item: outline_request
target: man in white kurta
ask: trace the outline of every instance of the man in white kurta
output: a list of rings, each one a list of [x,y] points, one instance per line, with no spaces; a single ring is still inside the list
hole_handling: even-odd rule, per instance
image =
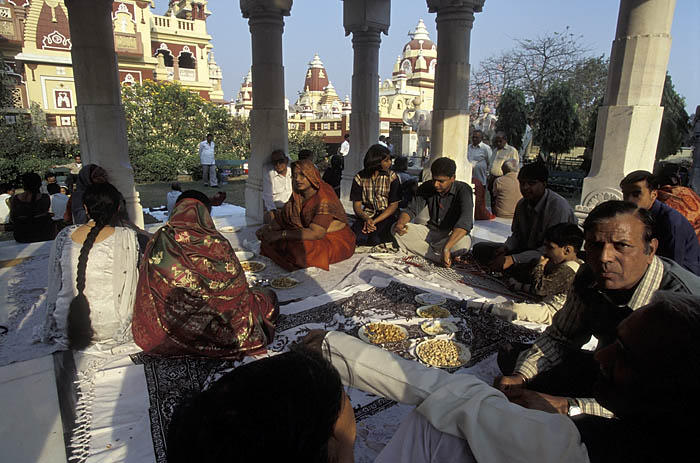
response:
[[[285,153],[281,150],[276,150],[271,154],[270,161],[271,165],[268,170],[263,176],[263,203],[265,211],[264,219],[265,223],[270,223],[274,217],[274,211],[283,207],[290,197],[292,193],[292,179],[291,168],[288,167],[288,159]]]
[[[487,179],[491,163],[492,151],[488,145],[482,141],[483,137],[483,133],[477,129],[472,132],[471,142],[468,146],[468,151],[467,156],[468,160],[472,165],[472,177],[476,178],[481,182],[484,187],[487,185]]]
[[[202,168],[204,186],[218,187],[215,160],[215,144],[213,140],[213,136],[210,132],[206,137],[206,140],[201,142],[199,145],[199,151],[200,161]]]

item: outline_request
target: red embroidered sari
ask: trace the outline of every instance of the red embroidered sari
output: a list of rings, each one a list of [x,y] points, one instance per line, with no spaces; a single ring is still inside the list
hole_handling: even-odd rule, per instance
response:
[[[217,231],[209,213],[202,203],[194,199],[185,199],[176,205],[169,222],[155,234],[148,244],[141,264],[132,325],[134,340],[145,352],[162,355],[195,355],[232,358],[263,352],[274,336],[274,324],[279,312],[276,302],[268,295],[249,288],[242,268],[229,242]]]
[[[346,224],[341,230],[328,233],[320,240],[279,240],[271,243],[262,241],[261,246],[261,254],[269,257],[279,265],[289,271],[310,267],[317,267],[328,271],[329,265],[345,260],[354,254],[356,237],[348,225],[348,218],[340,201],[332,187],[323,181],[313,163],[307,160],[294,162],[293,167],[301,170],[317,192],[305,202],[301,194],[294,192],[277,217],[277,223],[287,230],[296,230],[309,227],[311,223],[315,223],[327,229],[335,219]]]

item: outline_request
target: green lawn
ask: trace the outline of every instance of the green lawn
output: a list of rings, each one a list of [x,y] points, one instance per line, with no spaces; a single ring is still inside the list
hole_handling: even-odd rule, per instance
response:
[[[213,196],[216,192],[221,191],[226,192],[226,202],[243,207],[245,206],[245,201],[244,194],[246,177],[237,177],[219,188],[206,187],[200,182],[181,182],[182,192],[191,189],[199,190],[209,196]],[[139,193],[141,205],[148,208],[162,206],[166,206],[166,195],[171,190],[170,186],[170,182],[158,182],[156,183],[145,183],[136,185],[136,189]]]

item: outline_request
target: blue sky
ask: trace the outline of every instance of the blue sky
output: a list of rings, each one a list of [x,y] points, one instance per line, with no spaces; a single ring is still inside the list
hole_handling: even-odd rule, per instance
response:
[[[597,55],[609,55],[615,32],[619,3],[614,0],[486,0],[483,12],[477,14],[471,36],[471,67],[477,66],[482,59],[513,47],[515,38],[532,38],[538,35],[563,30],[567,25]],[[286,97],[293,103],[302,89],[306,68],[314,53],[318,53],[326,68],[328,75],[341,98],[351,93],[352,62],[351,36],[346,37],[342,25],[342,0],[295,0],[290,16],[285,18],[284,57]],[[213,38],[215,57],[223,71],[225,98],[234,98],[251,62],[250,34],[247,21],[241,17],[239,0],[209,0],[209,9],[213,12],[208,21],[208,29]],[[669,71],[678,92],[686,98],[686,108],[691,114],[700,101],[700,0],[677,0],[672,31],[673,42],[669,64]],[[390,35],[383,36],[380,51],[379,75],[383,78],[390,77],[395,60],[408,40],[407,33],[413,30],[420,17],[424,20],[433,40],[437,40],[434,13],[428,13],[425,0],[392,0]],[[163,14],[167,8],[168,0],[156,0],[155,14]]]

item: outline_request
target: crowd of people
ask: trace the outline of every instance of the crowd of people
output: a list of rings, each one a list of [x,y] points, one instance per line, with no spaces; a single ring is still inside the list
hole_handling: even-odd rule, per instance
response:
[[[322,176],[307,152],[293,163],[281,149],[272,152],[263,179],[264,226],[257,230],[261,253],[288,271],[315,266],[324,270],[353,256],[357,246],[395,245],[397,249],[447,267],[466,253],[513,289],[530,295],[530,302],[466,303],[469,310],[510,320],[525,320],[549,326],[532,344],[502,345],[497,358],[502,373],[491,386],[470,375],[452,375],[405,360],[339,332],[312,332],[291,352],[240,366],[176,410],[168,437],[174,461],[268,454],[314,461],[351,461],[356,431],[351,405],[343,390],[343,384],[416,406],[376,461],[654,461],[689,451],[697,407],[693,399],[700,387],[696,370],[700,356],[695,339],[700,333],[700,247],[696,195],[681,188],[673,177],[637,170],[619,181],[624,199],[602,202],[591,211],[580,228],[569,202],[548,187],[549,171],[541,161],[523,165],[503,133],[496,133],[492,150],[475,131],[465,158],[474,165],[474,186],[456,179],[456,161],[442,156],[430,165],[431,179],[420,184],[406,172],[405,158],[394,158],[386,143],[373,144],[364,155],[363,168],[353,176],[349,196],[355,217],[349,217],[340,199],[344,146]],[[50,258],[47,317],[38,338],[77,349],[132,340],[146,352],[161,356],[192,355],[235,359],[264,352],[274,337],[280,310],[275,291],[251,287],[229,241],[217,231],[211,216],[212,200],[202,193],[173,183],[168,198],[169,221],[152,236],[134,226],[126,215],[124,199],[99,165],[82,165],[70,189],[49,175],[24,174],[22,194],[3,184],[0,211],[10,217],[17,242],[54,240]],[[488,190],[495,215],[512,218],[511,234],[504,243],[480,241],[472,245],[475,218]],[[264,429],[271,413],[283,414],[266,433],[285,437],[274,444],[250,436],[243,428]],[[212,439],[214,423],[227,429],[232,440]],[[593,337],[598,341],[594,352],[582,347]],[[307,426],[291,426],[301,416],[307,416]]]

